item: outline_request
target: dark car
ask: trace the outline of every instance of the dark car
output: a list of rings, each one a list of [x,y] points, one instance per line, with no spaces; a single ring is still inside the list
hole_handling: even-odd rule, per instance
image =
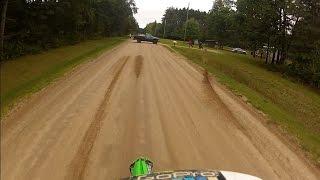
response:
[[[157,44],[159,40],[160,39],[149,34],[138,34],[140,35],[135,35],[133,39],[136,40],[137,40],[138,43],[141,43],[143,41],[152,42],[153,44]]]

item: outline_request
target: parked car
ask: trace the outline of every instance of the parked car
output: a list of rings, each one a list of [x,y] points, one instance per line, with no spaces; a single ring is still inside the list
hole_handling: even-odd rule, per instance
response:
[[[240,48],[234,48],[230,51],[237,53],[243,54],[247,54],[248,53],[244,50]]]
[[[152,42],[153,44],[157,44],[159,40],[159,38],[155,37],[150,34],[137,34],[139,35],[135,35],[133,39],[136,40],[137,40],[138,43],[141,43],[143,41]]]

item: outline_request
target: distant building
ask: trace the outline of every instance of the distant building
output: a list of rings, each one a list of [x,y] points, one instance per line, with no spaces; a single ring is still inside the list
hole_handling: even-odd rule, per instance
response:
[[[215,40],[205,40],[204,44],[209,47],[213,47],[214,48],[217,44],[218,46],[218,42]]]

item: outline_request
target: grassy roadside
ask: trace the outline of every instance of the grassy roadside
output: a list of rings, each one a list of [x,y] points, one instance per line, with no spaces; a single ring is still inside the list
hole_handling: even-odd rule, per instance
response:
[[[1,62],[1,117],[16,103],[18,99],[35,92],[41,89],[58,77],[62,75],[69,70],[79,64],[94,58],[106,50],[111,49],[125,40],[125,38],[117,37],[113,38],[106,38],[98,40],[90,40],[71,46],[67,46],[47,51],[40,54],[23,56],[12,60]]]
[[[252,105],[266,114],[270,119],[270,123],[275,123],[283,130],[289,134],[307,153],[310,158],[314,160],[315,164],[320,165],[320,94],[309,88],[291,81],[274,72],[268,71],[263,63],[254,59],[249,56],[245,55],[236,54],[226,51],[217,50],[204,52],[196,49],[185,48],[183,44],[173,47],[171,40],[161,40],[161,42],[167,45],[193,62],[203,67],[216,76],[219,81],[237,94],[245,96]]]

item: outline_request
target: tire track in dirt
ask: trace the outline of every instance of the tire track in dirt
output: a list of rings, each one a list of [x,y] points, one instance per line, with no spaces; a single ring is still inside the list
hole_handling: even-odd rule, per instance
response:
[[[268,166],[272,167],[276,167],[275,166],[269,158],[270,154],[277,154],[280,153],[269,148],[268,145],[272,142],[267,143],[263,143],[267,141],[263,135],[261,134],[258,135],[262,137],[255,136],[257,137],[254,137],[255,134],[250,132],[250,129],[248,129],[249,125],[248,124],[246,128],[240,121],[238,121],[236,116],[235,116],[230,108],[225,104],[221,98],[217,93],[214,87],[214,83],[211,80],[209,73],[205,70],[204,69],[203,76],[204,76],[203,81],[206,85],[213,99],[214,99],[218,100],[221,107],[222,107],[220,111],[226,111],[230,118],[227,119],[233,124],[249,139],[253,146],[257,149],[259,153],[263,155],[263,157],[267,160]],[[277,178],[281,179],[281,174],[274,169],[272,169]],[[287,160],[281,160],[280,161],[281,155],[277,155],[276,158],[280,160],[277,163],[280,163],[287,162]],[[286,164],[287,163],[284,163],[281,167],[289,169]],[[290,179],[294,179],[294,176],[291,176]],[[274,155],[272,158],[275,158]],[[265,150],[268,149],[267,151]],[[269,152],[274,152],[272,153]]]
[[[144,60],[143,56],[139,55],[135,57],[135,70],[136,78],[139,78],[140,75],[142,70],[143,64],[143,60]]]
[[[240,124],[236,121],[233,120],[236,119],[236,118],[229,108],[228,108],[226,104],[223,103],[223,101],[216,92],[213,86],[213,83],[211,83],[211,79],[209,74],[207,70],[203,70],[203,79],[202,81],[204,88],[203,90],[206,95],[206,101],[203,102],[208,104],[213,103],[214,103],[221,107],[219,110],[221,111],[219,112],[225,112],[226,119],[237,127],[242,132],[246,134],[246,129]]]
[[[70,170],[65,179],[68,180],[72,179],[81,180],[84,178],[84,174],[89,158],[91,152],[94,145],[94,143],[100,131],[100,129],[102,125],[102,121],[105,116],[106,112],[106,109],[109,103],[109,100],[113,90],[121,74],[121,73],[129,58],[129,56],[126,56],[119,59],[120,63],[116,66],[121,66],[114,69],[118,69],[108,88],[100,105],[99,106],[97,111],[94,117],[94,119],[91,123],[83,138],[76,154],[70,164],[69,167]]]

